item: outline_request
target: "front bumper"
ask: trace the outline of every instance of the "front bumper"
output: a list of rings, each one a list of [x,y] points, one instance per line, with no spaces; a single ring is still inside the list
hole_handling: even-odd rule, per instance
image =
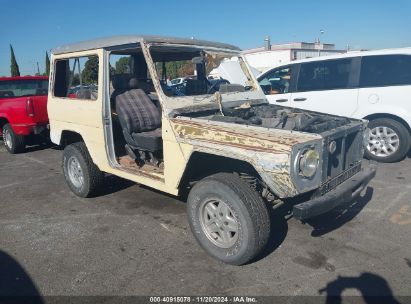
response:
[[[376,165],[371,164],[366,168],[362,169],[361,171],[345,181],[333,190],[324,195],[302,203],[293,206],[293,213],[294,217],[300,220],[304,220],[316,216],[320,215],[329,211],[344,203],[356,198],[376,174]]]

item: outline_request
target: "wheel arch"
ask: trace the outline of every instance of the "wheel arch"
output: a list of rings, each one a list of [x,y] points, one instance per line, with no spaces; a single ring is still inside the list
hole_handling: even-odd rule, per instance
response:
[[[210,175],[223,172],[228,173],[242,173],[262,180],[260,175],[251,163],[238,159],[220,155],[213,154],[206,152],[195,151],[191,154],[186,166],[186,167],[180,180],[179,187],[180,191],[188,188],[196,182]]]
[[[365,119],[366,119],[370,121],[379,118],[389,118],[394,120],[404,125],[411,134],[411,128],[407,121],[396,115],[388,113],[373,113],[375,114],[370,114],[362,118]]]
[[[5,124],[9,123],[9,120],[6,118],[2,116],[0,116],[0,131],[2,130]]]
[[[64,148],[65,146],[78,142],[84,142],[84,140],[81,134],[75,131],[69,130],[63,130],[61,133],[59,142],[58,144]]]
[[[94,164],[101,170],[104,166],[104,157],[107,155],[99,153],[89,136],[84,136],[87,134],[82,134],[77,131],[69,129],[64,129],[60,132],[56,134],[61,137],[57,138],[55,137],[51,140],[57,144],[63,149],[67,146],[79,142],[83,142]]]

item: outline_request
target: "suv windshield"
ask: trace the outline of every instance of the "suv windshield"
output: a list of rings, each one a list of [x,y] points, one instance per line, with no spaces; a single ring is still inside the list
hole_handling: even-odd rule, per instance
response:
[[[219,52],[210,52],[199,48],[181,47],[177,46],[173,47],[160,47],[152,46],[150,50],[164,94],[170,97],[205,95],[211,95],[217,92],[224,93],[243,92],[253,90],[253,83],[245,68],[242,59],[234,54]]]
[[[0,82],[0,98],[8,98],[30,96],[46,96],[48,93],[48,80],[41,79],[43,80],[9,80]]]

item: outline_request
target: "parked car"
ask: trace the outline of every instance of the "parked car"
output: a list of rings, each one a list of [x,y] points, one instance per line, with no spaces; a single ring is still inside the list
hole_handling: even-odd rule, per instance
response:
[[[410,149],[411,141],[410,133],[411,119],[411,48],[356,52],[352,52],[342,55],[328,56],[296,61],[270,70],[260,75],[258,80],[270,103],[350,117],[369,120],[369,126],[370,130],[367,147],[365,154],[367,158],[376,160],[380,162],[395,162],[403,159]]]
[[[304,219],[322,214],[357,196],[375,174],[375,167],[363,164],[365,121],[300,110],[291,111],[281,106],[268,104],[263,92],[235,46],[207,41],[153,36],[119,36],[114,38],[100,39],[63,46],[53,50],[51,58],[51,93],[49,97],[50,135],[53,142],[64,147],[62,166],[65,179],[70,189],[79,197],[89,197],[97,194],[103,187],[105,172],[130,180],[173,195],[188,194],[187,204],[188,218],[193,233],[200,245],[213,257],[226,263],[240,265],[252,260],[263,250],[269,238],[270,226],[270,212],[285,203],[293,204],[294,217]],[[99,64],[96,76],[98,80],[96,99],[69,99],[67,86],[71,62],[83,57],[97,57]],[[244,75],[248,80],[246,85],[222,83],[217,92],[207,80],[206,62],[223,57],[239,57]],[[197,79],[187,79],[184,94],[164,91],[166,86],[163,82],[167,75],[158,76],[156,67],[182,60],[191,60],[196,69]],[[110,74],[109,64],[112,56],[131,56],[130,62],[137,63],[131,74]]]
[[[42,136],[43,138],[47,137],[48,131],[47,127],[48,123],[47,106],[48,82],[48,77],[40,76],[26,76],[22,77],[4,77],[0,78],[0,129],[6,149],[12,154],[24,151],[26,144],[36,137]]]
[[[69,87],[67,97],[70,98],[75,99],[84,96],[94,96],[89,98],[95,99],[95,95],[97,90],[97,86],[94,84],[90,84],[92,85],[80,85]]]
[[[179,85],[183,83],[186,79],[187,78],[178,77],[180,78],[176,78],[171,80],[171,84],[172,86],[177,85]]]

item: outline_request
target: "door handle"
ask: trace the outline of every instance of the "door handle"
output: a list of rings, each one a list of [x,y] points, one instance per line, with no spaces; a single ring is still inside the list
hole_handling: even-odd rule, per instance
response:
[[[277,99],[276,102],[286,102],[289,100],[287,99]]]
[[[304,101],[308,99],[306,98],[296,98],[293,100],[299,102],[300,101]]]

